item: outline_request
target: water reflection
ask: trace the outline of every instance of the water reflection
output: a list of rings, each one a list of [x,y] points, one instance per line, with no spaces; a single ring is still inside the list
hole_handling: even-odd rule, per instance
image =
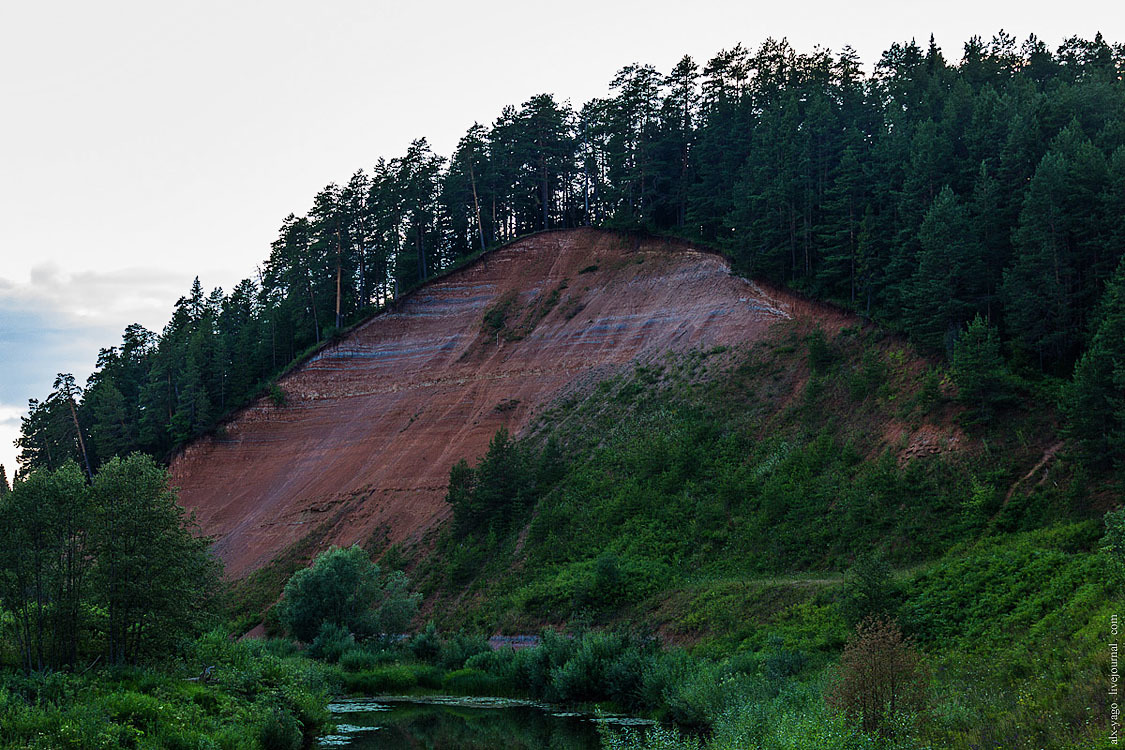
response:
[[[593,750],[600,748],[599,737],[593,717],[558,711],[548,706],[527,701],[492,698],[456,698],[436,696],[432,697],[387,697],[339,701],[329,706],[339,727],[336,734],[322,739],[321,748],[340,747],[355,750],[411,748],[474,750],[512,749]]]

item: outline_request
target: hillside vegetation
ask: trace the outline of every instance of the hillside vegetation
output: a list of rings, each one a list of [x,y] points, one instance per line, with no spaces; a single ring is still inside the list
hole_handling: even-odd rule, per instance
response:
[[[324,723],[325,692],[432,690],[539,698],[644,713],[670,722],[642,736],[605,730],[604,745],[616,748],[1081,748],[1106,746],[1110,724],[1110,642],[1125,575],[1125,222],[1125,45],[1071,37],[1056,50],[1000,32],[949,57],[935,45],[893,44],[866,76],[854,51],[798,53],[783,40],[721,51],[701,67],[687,56],[667,75],[634,63],[614,75],[608,96],[574,108],[544,93],[470,128],[449,159],[433,153],[426,140],[318,192],[306,217],[287,216],[258,279],[207,294],[198,279],[160,334],[130,325],[120,346],[105,349],[84,389],[65,373],[24,418],[16,489],[0,468],[0,499],[14,539],[33,538],[51,553],[34,560],[60,594],[29,584],[15,544],[2,555],[3,657],[11,670],[0,690],[0,739],[32,748],[65,731],[82,748],[109,716],[104,743],[215,743],[222,747],[309,746]],[[346,393],[352,343],[377,367],[376,311],[399,324],[438,299],[436,278],[461,267],[469,277],[544,242],[510,243],[535,231],[577,228],[610,247],[661,241],[723,253],[735,273],[767,283],[808,314],[776,317],[748,337],[716,345],[621,348],[612,363],[572,348],[583,374],[530,409],[525,393],[441,414],[486,429],[478,454],[439,466],[447,506],[431,485],[425,534],[398,534],[391,523],[362,528],[361,546],[319,558],[379,561],[363,578],[369,594],[415,611],[404,573],[423,596],[407,639],[368,617],[300,620],[281,591],[313,576],[304,567],[337,539],[353,505],[376,519],[371,491],[276,519],[263,503],[250,518],[215,492],[226,521],[284,529],[251,550],[256,556],[224,594],[232,630],[312,637],[299,659],[291,640],[234,646],[203,617],[186,617],[171,638],[114,658],[116,631],[147,632],[112,618],[98,526],[71,528],[61,489],[43,504],[34,493],[55,483],[82,498],[92,478],[97,519],[118,507],[95,477],[113,475],[132,450],[163,458],[223,443],[239,409],[282,415],[272,426],[309,425],[317,367]],[[659,277],[631,258],[604,269],[595,258],[499,295],[472,294],[463,340],[440,351],[460,365],[529,349],[547,326],[569,347],[574,328],[612,328],[596,316],[597,279],[617,273],[640,286]],[[403,403],[379,440],[406,441],[441,421]],[[65,670],[108,656],[115,668],[74,676],[24,677],[36,648]],[[543,633],[540,649],[491,652],[481,635]],[[201,658],[230,666],[215,686],[184,684]],[[339,455],[310,438],[285,442],[311,461]],[[363,446],[371,423],[353,418],[339,444]],[[85,560],[100,577],[86,590],[63,561]],[[59,509],[49,533],[39,534],[38,507]],[[169,503],[168,479],[145,457],[142,462]],[[178,623],[186,605],[173,594],[159,602]],[[450,433],[434,430],[431,448],[444,457]],[[286,376],[312,384],[305,395],[284,390]],[[300,478],[334,483],[319,463]],[[431,472],[438,463],[416,445],[413,456]],[[561,377],[555,360],[532,374]],[[176,539],[190,525],[176,512]],[[428,377],[421,387],[455,391]]]
[[[860,620],[875,613],[896,618],[921,648],[934,679],[918,742],[939,747],[1086,746],[1104,733],[1109,709],[1100,676],[1108,669],[1108,619],[1120,602],[1109,561],[1098,549],[1105,531],[1101,517],[1109,496],[1065,455],[1039,465],[1055,439],[1050,412],[1036,407],[1037,391],[1027,390],[990,425],[962,427],[972,412],[956,402],[944,371],[917,359],[901,341],[870,328],[845,328],[834,334],[778,325],[772,338],[747,349],[698,351],[639,364],[634,371],[563,399],[521,440],[499,433],[479,465],[454,467],[449,485],[455,520],[429,546],[387,552],[384,559],[413,561],[432,618],[447,629],[532,633],[545,624],[618,629],[644,624],[703,659],[760,658],[759,670],[781,648],[804,690],[820,679]]]

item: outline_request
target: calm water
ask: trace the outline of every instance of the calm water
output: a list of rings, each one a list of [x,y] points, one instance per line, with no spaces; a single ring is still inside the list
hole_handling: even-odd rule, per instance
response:
[[[601,746],[593,717],[559,712],[554,708],[525,701],[489,698],[409,697],[379,697],[381,698],[344,700],[329,705],[339,729],[336,734],[321,740],[321,747],[361,750],[410,748],[472,750],[541,750],[597,750]],[[636,723],[627,719],[611,720],[617,723]]]

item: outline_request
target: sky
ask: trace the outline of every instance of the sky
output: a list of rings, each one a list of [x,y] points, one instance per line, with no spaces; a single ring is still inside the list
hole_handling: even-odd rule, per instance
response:
[[[0,9],[0,282],[0,462],[13,474],[20,417],[29,399],[46,397],[57,372],[73,372],[82,383],[93,368],[99,348],[118,344],[124,327],[136,321],[158,332],[197,274],[206,289],[221,286],[228,291],[265,259],[283,217],[306,213],[318,189],[404,151],[412,139],[425,135],[438,153],[448,155],[472,122],[491,123],[503,108],[544,92],[577,105],[605,93],[615,71],[632,62],[648,63],[665,73],[686,53],[700,63],[740,42],[752,50],[768,37],[785,38],[797,49],[854,47],[869,68],[892,42],[914,39],[924,45],[932,32],[949,60],[959,60],[962,44],[974,33],[988,39],[1001,28],[1021,39],[1034,32],[1053,48],[1070,35],[1125,41],[1125,14],[1109,3],[1072,4],[951,0],[940,5],[886,1],[777,3],[705,0],[576,0],[561,3],[352,1],[178,2],[5,2]]]

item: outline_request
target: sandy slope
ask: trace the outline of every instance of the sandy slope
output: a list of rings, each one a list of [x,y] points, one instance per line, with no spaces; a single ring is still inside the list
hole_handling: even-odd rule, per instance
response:
[[[197,441],[173,462],[172,471],[184,504],[195,510],[205,533],[213,535],[230,577],[244,576],[325,521],[333,525],[327,540],[348,545],[385,528],[392,542],[418,536],[449,515],[443,499],[450,466],[460,458],[477,459],[501,424],[516,432],[575,379],[607,376],[644,353],[753,341],[778,319],[808,314],[808,304],[730,275],[723,258],[664,240],[643,240],[589,229],[541,234],[522,240],[401,300],[398,310],[377,316],[280,382],[289,400],[281,409],[264,400],[234,417],[222,437]],[[523,337],[516,340],[489,331],[483,323],[486,311],[504,298],[512,300],[506,329]]]

